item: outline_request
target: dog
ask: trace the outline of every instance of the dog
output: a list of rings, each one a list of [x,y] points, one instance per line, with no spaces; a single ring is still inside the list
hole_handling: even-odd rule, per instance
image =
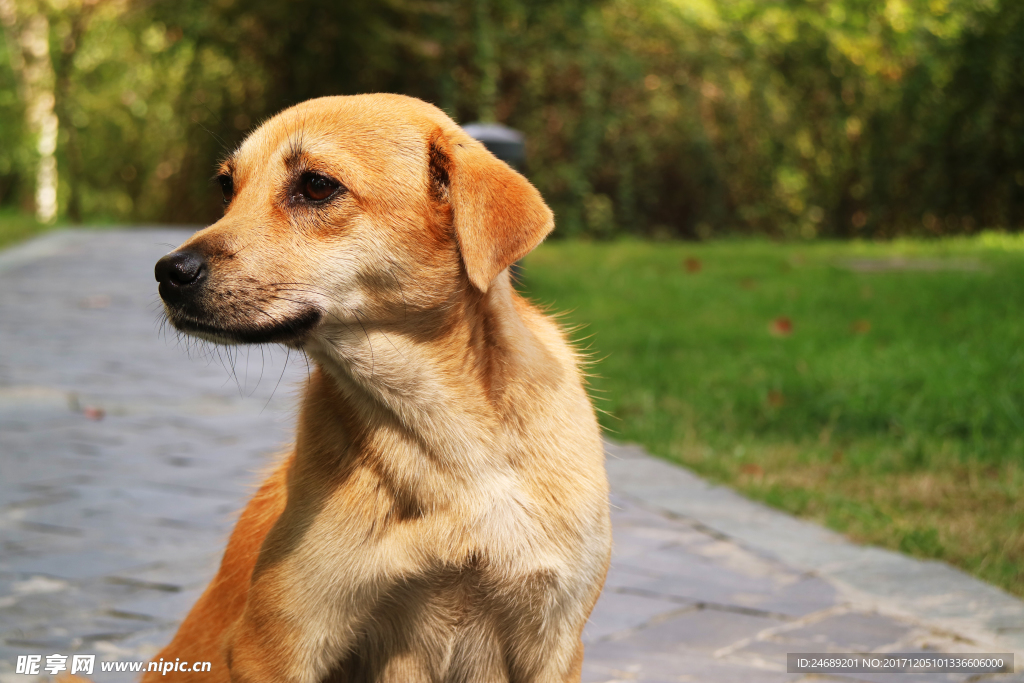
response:
[[[218,344],[278,343],[303,351],[313,364],[299,412],[295,443],[240,515],[217,574],[159,658],[212,662],[210,673],[148,673],[142,681],[469,683],[580,681],[583,652],[581,632],[605,582],[611,544],[607,480],[600,431],[579,370],[581,359],[557,325],[514,291],[507,269],[553,230],[553,215],[536,189],[431,104],[395,94],[316,98],[286,110],[259,126],[219,168],[226,209],[222,218],[158,261],[155,271],[167,318],[179,331]]]

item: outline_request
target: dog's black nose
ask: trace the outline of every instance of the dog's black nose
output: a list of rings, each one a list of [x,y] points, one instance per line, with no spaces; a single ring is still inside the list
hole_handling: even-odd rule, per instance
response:
[[[161,297],[168,301],[183,294],[189,289],[200,283],[206,273],[205,260],[199,255],[192,252],[174,252],[163,257],[155,264],[155,279],[160,283],[159,290]]]

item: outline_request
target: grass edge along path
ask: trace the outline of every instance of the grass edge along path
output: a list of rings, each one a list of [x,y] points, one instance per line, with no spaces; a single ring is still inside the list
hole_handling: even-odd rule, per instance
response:
[[[1024,237],[988,233],[972,238],[920,241],[777,244],[749,239],[703,243],[548,242],[526,258],[522,288],[530,298],[556,312],[593,359],[591,388],[603,425],[613,438],[638,442],[657,455],[684,464],[710,480],[731,486],[752,498],[840,531],[855,540],[947,562],[1024,597],[1024,277]]]
[[[0,249],[7,248],[58,227],[40,223],[31,215],[23,212],[5,209],[0,212]]]

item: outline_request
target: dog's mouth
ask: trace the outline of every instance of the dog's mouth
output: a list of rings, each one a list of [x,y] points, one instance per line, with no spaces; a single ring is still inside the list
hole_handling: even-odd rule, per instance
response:
[[[213,324],[208,320],[202,320],[182,311],[167,307],[168,320],[177,329],[190,335],[220,344],[250,344],[279,343],[293,345],[299,345],[320,322],[322,317],[321,310],[311,307],[307,308],[297,315],[281,320],[273,320],[266,324],[245,323],[232,325],[221,325]]]

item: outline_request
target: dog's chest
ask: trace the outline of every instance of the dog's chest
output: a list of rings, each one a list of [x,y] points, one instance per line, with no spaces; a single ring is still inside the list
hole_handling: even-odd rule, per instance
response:
[[[427,563],[399,580],[388,580],[374,594],[363,619],[354,628],[363,636],[340,666],[345,675],[331,680],[407,683],[414,681],[504,681],[520,679],[509,670],[518,668],[517,649],[544,650],[543,644],[559,635],[551,630],[564,603],[565,587],[553,572],[504,565],[485,553],[469,553],[459,564]]]

